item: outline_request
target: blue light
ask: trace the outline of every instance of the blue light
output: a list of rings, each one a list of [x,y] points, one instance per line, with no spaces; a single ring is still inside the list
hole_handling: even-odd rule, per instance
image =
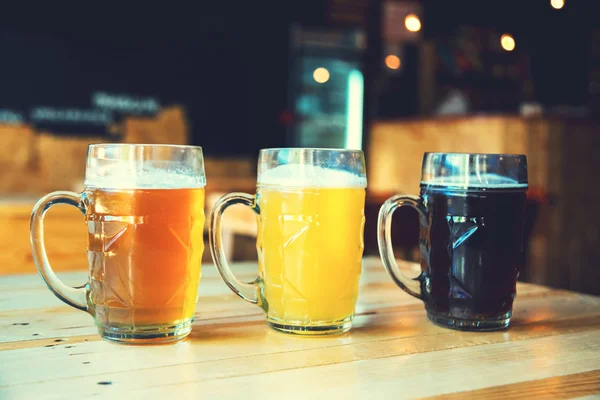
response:
[[[363,106],[364,81],[362,73],[358,70],[354,69],[348,74],[348,91],[346,117],[346,139],[345,148],[362,150]]]

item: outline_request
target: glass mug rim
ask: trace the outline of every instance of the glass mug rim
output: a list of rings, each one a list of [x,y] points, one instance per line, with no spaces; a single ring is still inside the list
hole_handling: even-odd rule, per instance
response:
[[[270,186],[295,188],[308,187],[333,188],[367,188],[367,181],[364,151],[357,149],[315,148],[291,147],[260,149],[257,168],[257,188]],[[298,166],[282,175],[266,178],[264,177],[272,170],[286,165],[290,166]],[[350,176],[332,176],[329,171],[347,172]],[[349,179],[354,183],[349,183],[344,179]],[[321,174],[328,174],[327,178]],[[358,184],[354,180],[361,180]],[[345,168],[350,166],[352,170]],[[297,179],[298,181],[290,183]]]
[[[94,143],[88,145],[88,152],[94,148],[122,147],[123,148],[130,147],[151,148],[162,147],[177,148],[194,150],[195,149],[202,150],[202,146],[192,145],[168,144],[155,144],[133,143]]]
[[[454,152],[424,152],[424,159],[429,155],[445,155],[468,156],[468,157],[475,156],[486,156],[499,157],[522,158],[526,158],[526,154],[512,153],[476,153]]]
[[[278,147],[276,148],[264,148],[259,151],[259,153],[265,153],[269,152],[285,150],[294,151],[316,151],[337,152],[350,152],[361,153],[364,151],[360,149],[331,148],[326,148],[304,147]]]
[[[204,157],[202,147],[193,145],[126,143],[97,143],[88,145],[84,182],[84,188],[107,188],[128,190],[141,189],[179,189],[198,188],[206,186],[206,175],[204,167]],[[152,165],[150,169],[145,168]]]
[[[523,154],[497,153],[472,153],[450,152],[425,152],[422,159],[420,187],[435,186],[467,190],[524,190],[528,189],[527,157]],[[449,165],[451,169],[447,171]]]

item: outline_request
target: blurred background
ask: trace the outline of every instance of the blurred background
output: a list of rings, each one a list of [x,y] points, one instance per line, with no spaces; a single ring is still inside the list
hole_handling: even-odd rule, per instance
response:
[[[0,273],[34,272],[27,236],[29,213],[35,201],[49,190],[82,190],[87,144],[105,142],[195,144],[204,147],[207,177],[207,214],[217,198],[230,191],[254,192],[257,151],[268,146],[362,148],[367,156],[369,186],[366,206],[365,255],[377,255],[375,232],[377,210],[386,198],[395,193],[417,193],[423,151],[449,151],[527,154],[530,186],[526,226],[527,265],[520,279],[600,295],[600,192],[597,175],[600,171],[600,23],[600,2],[589,0],[422,0],[306,0],[281,2],[204,2],[197,8],[163,4],[159,7],[120,4],[117,8],[98,3],[81,9],[61,8],[52,3],[3,5],[0,27]],[[77,210],[59,208],[50,214],[47,230],[49,254],[56,270],[86,269],[85,225]],[[227,217],[229,253],[234,260],[255,260],[255,222],[250,210],[233,208]],[[397,211],[394,228],[396,255],[417,262],[418,225],[416,215],[404,209]]]

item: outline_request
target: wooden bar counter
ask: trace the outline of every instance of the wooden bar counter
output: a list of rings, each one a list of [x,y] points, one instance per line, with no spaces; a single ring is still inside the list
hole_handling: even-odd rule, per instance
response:
[[[600,213],[596,212],[600,199],[600,187],[596,184],[600,167],[600,122],[591,120],[553,117],[523,117],[516,115],[470,115],[462,116],[374,122],[370,130],[367,152],[368,189],[372,197],[381,199],[396,193],[418,194],[423,152],[515,153],[527,155],[529,183],[527,218],[526,224],[527,266],[521,273],[521,279],[533,283],[600,295],[600,247],[598,243],[600,236]],[[417,233],[412,233],[409,238],[414,238]]]
[[[476,398],[480,399],[593,397],[600,394],[600,298],[523,283],[519,284],[512,328],[505,331],[485,333],[460,332],[435,326],[428,321],[422,303],[404,293],[392,283],[377,258],[367,257],[364,262],[357,313],[353,329],[344,335],[319,338],[296,337],[277,333],[268,328],[262,311],[231,293],[210,264],[204,265],[194,327],[190,337],[174,345],[146,346],[126,346],[105,342],[97,334],[91,317],[62,303],[47,289],[39,276],[32,274],[16,274],[0,277],[0,399],[91,398],[123,399],[304,398],[356,399],[377,398]],[[255,263],[239,263],[232,267],[242,280],[251,280],[257,275]],[[87,272],[60,273],[65,283],[76,285],[86,281]],[[418,265],[404,263],[403,267],[415,273]]]

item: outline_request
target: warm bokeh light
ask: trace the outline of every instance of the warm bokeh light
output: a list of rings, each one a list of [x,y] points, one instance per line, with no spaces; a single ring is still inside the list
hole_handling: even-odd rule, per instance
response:
[[[399,57],[395,55],[387,55],[385,58],[385,65],[390,69],[395,70],[399,69],[401,65],[401,61]]]
[[[555,9],[560,9],[564,7],[565,1],[566,0],[551,0],[550,2],[551,6]]]
[[[414,14],[410,14],[406,16],[405,21],[405,26],[409,31],[414,32],[418,32],[421,28],[421,22],[418,16]]]
[[[509,51],[513,51],[516,45],[513,36],[509,34],[503,34],[501,38],[501,45],[504,50]]]
[[[322,84],[328,81],[330,77],[330,73],[329,72],[326,68],[320,67],[316,69],[315,69],[313,73],[313,77],[315,81]]]

